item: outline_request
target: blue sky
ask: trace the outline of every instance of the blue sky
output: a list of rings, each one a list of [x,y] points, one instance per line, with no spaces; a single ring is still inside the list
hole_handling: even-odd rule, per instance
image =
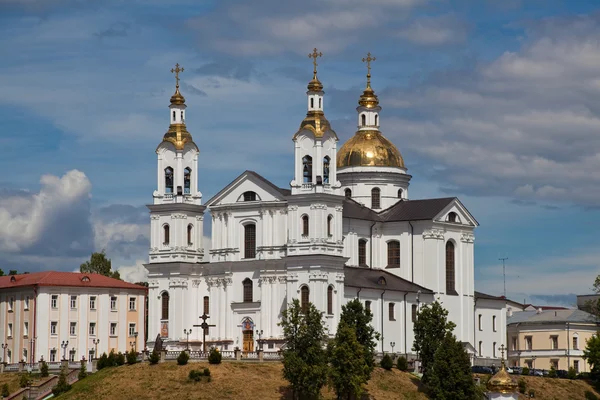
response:
[[[45,269],[73,270],[95,250],[104,249],[128,279],[138,279],[148,255],[148,204],[156,183],[155,150],[168,126],[168,100],[175,86],[170,70],[176,62],[183,64],[182,89],[188,104],[187,125],[200,149],[200,187],[206,201],[245,169],[255,170],[284,188],[290,183],[293,153],[291,138],[305,114],[305,88],[312,70],[307,55],[315,46],[325,54],[319,61],[319,75],[326,88],[326,114],[343,142],[355,133],[355,107],[366,77],[362,58],[369,51],[378,58],[373,64],[373,84],[382,104],[381,125],[383,133],[398,146],[412,175],[411,198],[457,195],[481,223],[476,232],[476,289],[502,295],[502,271],[499,257],[507,256],[507,295],[535,303],[572,304],[574,294],[588,293],[599,270],[600,170],[600,13],[596,1],[509,0],[505,1],[395,0],[310,0],[302,2],[259,1],[142,1],[0,0],[0,127],[0,167],[6,172],[0,179],[0,265],[5,270],[35,271]]]

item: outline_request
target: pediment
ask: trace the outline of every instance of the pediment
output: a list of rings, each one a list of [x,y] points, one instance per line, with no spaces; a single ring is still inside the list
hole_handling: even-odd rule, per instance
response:
[[[434,219],[434,221],[460,225],[475,226],[480,226],[473,216],[459,200],[456,198],[448,204]]]
[[[209,207],[225,205],[229,205],[241,203],[271,202],[284,201],[288,192],[284,189],[279,188],[268,180],[253,171],[245,171],[232,182],[218,193],[205,204]],[[255,193],[254,200],[246,200],[244,194],[251,193]]]

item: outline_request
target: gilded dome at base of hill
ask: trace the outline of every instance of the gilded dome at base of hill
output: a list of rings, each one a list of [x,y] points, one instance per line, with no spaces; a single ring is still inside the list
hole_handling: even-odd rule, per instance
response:
[[[405,168],[404,160],[396,146],[386,138],[377,130],[365,130],[359,131],[342,146],[337,155],[337,168],[347,167],[370,166],[393,167]]]
[[[487,384],[487,387],[490,392],[497,393],[513,393],[517,391],[518,385],[512,378],[506,370],[504,366],[504,361],[502,361],[502,366],[500,370],[494,375],[490,378]]]

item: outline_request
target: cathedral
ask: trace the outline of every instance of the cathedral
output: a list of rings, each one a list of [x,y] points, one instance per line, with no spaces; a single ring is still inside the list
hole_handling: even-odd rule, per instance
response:
[[[257,172],[245,171],[204,204],[198,183],[198,147],[186,127],[186,102],[179,89],[179,64],[174,68],[177,84],[169,106],[170,125],[157,149],[157,186],[149,209],[151,218],[151,242],[147,269],[149,273],[148,330],[149,348],[159,336],[169,349],[213,347],[225,350],[234,349],[276,351],[284,344],[279,323],[286,306],[295,298],[304,306],[311,302],[322,312],[328,334],[334,336],[343,304],[357,298],[374,314],[372,323],[381,336],[377,346],[377,352],[397,352],[412,357],[413,325],[420,305],[439,299],[449,312],[449,319],[456,323],[455,336],[477,354],[475,320],[477,310],[474,283],[474,230],[479,224],[457,198],[411,199],[409,194],[410,176],[398,148],[380,132],[380,106],[378,97],[371,85],[371,54],[365,58],[368,70],[366,87],[358,99],[356,134],[342,145],[325,115],[325,91],[317,73],[317,59],[321,54],[312,52],[314,70],[307,88],[307,113],[296,132],[289,132],[293,145],[294,167],[289,188],[280,188]],[[209,254],[204,254],[203,221],[207,208],[213,223]],[[501,308],[489,311],[505,322]],[[479,340],[479,354],[484,351]]]

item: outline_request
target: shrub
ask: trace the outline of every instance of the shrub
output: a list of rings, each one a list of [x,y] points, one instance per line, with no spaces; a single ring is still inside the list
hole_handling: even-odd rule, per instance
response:
[[[108,357],[106,353],[104,353],[98,358],[97,363],[97,367],[96,365],[97,370],[100,370],[105,368],[109,366],[108,363]]]
[[[387,370],[391,370],[393,367],[393,361],[389,354],[384,354],[380,364],[382,368],[386,369]]]
[[[203,375],[203,372],[200,370],[190,370],[188,377],[190,380],[198,382],[199,381],[200,381]]]
[[[25,373],[23,373],[19,375],[19,386],[22,388],[24,388],[28,386],[29,380],[29,374]]]
[[[557,372],[552,366],[549,371],[548,376],[550,378],[557,378]]]
[[[10,395],[9,388],[8,384],[6,383],[2,385],[2,388],[1,393],[3,397],[8,397]]]
[[[105,366],[106,367],[112,367],[116,365],[116,355],[114,352],[114,350],[111,350],[107,357],[107,362]]]
[[[149,356],[149,363],[153,365],[158,363],[160,359],[160,357],[159,353],[153,350],[151,354]]]
[[[397,368],[402,371],[407,371],[408,369],[408,363],[407,359],[403,356],[400,356],[397,361]]]
[[[523,394],[525,394],[526,390],[527,384],[524,378],[520,378],[522,379],[519,379],[518,384],[519,392]]]
[[[52,390],[53,395],[56,397],[62,393],[69,391],[71,389],[71,385],[68,384],[66,380],[66,374],[64,370],[62,370],[59,376],[59,379],[57,384]]]
[[[215,348],[212,348],[209,353],[209,357],[208,358],[209,364],[220,364],[222,360],[222,356],[220,352]]]
[[[87,377],[87,373],[86,364],[84,360],[81,360],[81,365],[80,370],[78,375],[78,379],[81,380]]]
[[[598,400],[598,398],[593,392],[589,391],[585,391],[584,395],[586,400]]]
[[[123,353],[119,352],[115,357],[115,366],[121,366],[125,364],[125,356]]]
[[[181,351],[177,359],[177,364],[182,366],[187,364],[189,359],[189,356],[186,351]]]
[[[48,364],[44,361],[42,359],[40,367],[40,373],[41,377],[48,377],[49,375],[49,369]]]
[[[204,368],[203,375],[209,377],[211,374],[209,368]]]
[[[530,372],[529,368],[527,367],[523,367],[522,371],[522,375],[528,376]]]
[[[571,366],[568,370],[567,374],[567,378],[572,380],[576,379],[577,375],[577,374],[576,370],[572,367]]]
[[[128,365],[132,365],[136,363],[137,363],[137,353],[133,348],[127,353],[126,360]]]

